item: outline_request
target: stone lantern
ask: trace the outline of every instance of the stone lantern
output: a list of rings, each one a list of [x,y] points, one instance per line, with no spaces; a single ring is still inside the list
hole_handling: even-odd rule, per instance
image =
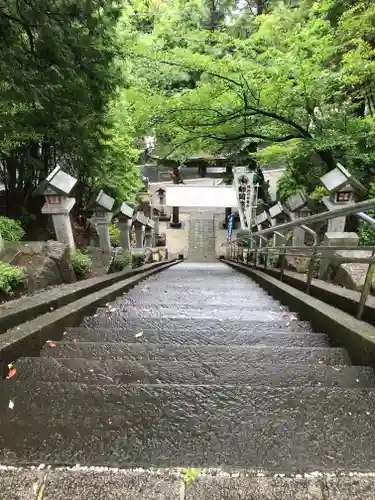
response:
[[[288,213],[291,219],[291,220],[295,220],[306,217],[311,214],[311,211],[307,205],[308,201],[308,196],[302,191],[298,191],[297,193],[291,196],[287,199],[286,204],[289,209]],[[305,242],[305,231],[299,227],[295,227],[293,230],[293,234],[292,245],[297,247],[304,246]]]
[[[154,207],[153,210],[154,229],[155,236],[156,235],[158,235],[160,230],[159,226],[160,214],[161,213],[160,210]]]
[[[118,213],[117,212],[118,222],[118,226],[120,230],[120,237],[121,245],[123,249],[129,251],[130,249],[130,234],[132,222],[132,219],[134,211],[132,207],[128,206],[126,203],[122,203]]]
[[[332,170],[320,178],[321,181],[324,186],[329,192],[329,196],[323,198],[323,202],[329,211],[342,206],[355,203],[356,197],[365,194],[366,189],[356,178],[352,176],[348,170],[338,163],[336,168]],[[345,232],[346,215],[328,220],[328,233],[335,232]]]
[[[153,220],[149,218],[148,219],[145,226],[145,246],[151,248],[155,247],[154,246],[154,230],[155,224]]]
[[[133,217],[133,225],[135,230],[136,240],[136,248],[139,249],[143,249],[144,247],[144,242],[145,228],[148,221],[148,218],[141,212],[137,212]]]
[[[43,214],[52,215],[52,218],[57,241],[66,244],[72,251],[75,247],[73,233],[70,218],[70,212],[75,203],[75,199],[68,196],[78,180],[66,173],[58,166],[53,170],[34,192],[34,195],[43,195],[45,198],[45,203],[42,209]]]
[[[87,208],[94,213],[91,220],[98,233],[100,248],[105,252],[110,252],[111,248],[109,229],[109,225],[113,215],[112,211],[115,200],[101,190],[98,195],[91,200]]]
[[[279,201],[269,209],[269,214],[271,222],[271,226],[275,226],[279,224],[284,223],[288,219],[287,214],[284,208],[280,202]],[[273,243],[276,248],[283,245],[285,241],[280,235],[274,234],[273,239]]]
[[[161,188],[159,188],[156,192],[158,195],[159,199],[159,203],[161,207],[165,206],[166,202],[166,193],[165,189]]]

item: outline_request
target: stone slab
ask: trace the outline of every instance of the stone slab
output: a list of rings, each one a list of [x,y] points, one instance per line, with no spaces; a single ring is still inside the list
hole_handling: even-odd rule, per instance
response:
[[[134,334],[142,330],[145,332],[159,332],[177,330],[193,330],[198,334],[209,331],[221,332],[225,333],[229,331],[244,332],[252,333],[285,330],[288,321],[280,317],[276,320],[270,321],[265,321],[227,319],[223,318],[217,319],[213,319],[214,314],[212,312],[210,319],[206,316],[194,320],[186,317],[166,317],[164,316],[147,318],[135,317],[129,318],[126,314],[115,314],[108,311],[97,311],[96,315],[84,318],[82,326],[92,329],[120,329]],[[293,321],[287,327],[290,333],[298,331],[310,331],[311,329],[309,322]]]
[[[179,329],[171,331],[164,331],[161,333],[156,333],[149,330],[146,332],[142,332],[142,336],[137,339],[138,342],[146,343],[179,344],[194,343],[202,345],[265,345],[272,346],[277,345],[287,347],[329,347],[328,337],[324,334],[300,331],[290,333],[287,329],[283,330],[264,332],[247,332],[243,333],[230,331],[226,335],[213,331],[209,331],[198,334],[193,330],[187,330]],[[140,332],[127,332],[121,329],[100,329],[92,330],[80,327],[76,328],[68,328],[63,340],[66,341],[105,342],[135,342],[135,334]]]
[[[219,361],[215,362],[210,362],[204,359],[200,362],[192,363],[188,362],[132,361],[97,360],[77,358],[23,358],[17,361],[17,381],[37,380],[45,382],[76,382],[93,385],[120,384],[198,384],[211,385],[224,384],[275,387],[344,387],[348,388],[375,387],[375,372],[373,368],[352,366],[290,363],[287,367],[282,363],[267,364],[255,363],[249,364],[245,362],[227,363]]]
[[[226,477],[217,477],[199,478],[186,487],[185,500],[290,500],[325,500],[324,491],[324,485],[322,479],[305,479],[243,476],[241,477]]]
[[[128,473],[125,471],[117,471],[113,472],[109,471],[98,472],[92,471],[76,471],[72,470],[67,472],[50,472],[47,476],[43,500],[179,500],[180,480],[169,475],[152,476],[148,474],[134,473]]]
[[[38,495],[43,479],[44,473],[38,470],[25,469],[21,468],[8,468],[6,469],[0,468],[0,498],[6,500],[39,500]]]
[[[66,305],[76,300],[81,298],[89,293],[93,293],[105,287],[148,270],[155,268],[166,263],[152,263],[137,269],[122,271],[108,276],[97,278],[93,278],[76,283],[59,286],[47,291],[41,292],[34,295],[10,301],[0,305],[0,333],[6,332],[5,331],[26,321],[30,321],[40,315],[62,306]]]
[[[143,343],[103,343],[79,342],[55,342],[52,349],[48,343],[40,354],[45,357],[64,358],[79,357],[89,359],[105,359],[137,361],[141,360],[170,361],[183,361],[196,362],[202,359],[206,361],[219,361],[233,363],[241,361],[251,363],[257,362],[270,363],[301,363],[340,364],[350,364],[349,359],[344,349],[338,348],[293,347],[243,346],[228,346],[224,345],[204,346],[193,344],[175,345]]]
[[[375,444],[373,437],[375,430],[375,391],[371,389],[290,388],[286,389],[218,386],[87,386],[83,384],[48,384],[31,381],[18,384],[3,384],[0,390],[0,461],[9,464],[32,464],[105,465],[119,467],[221,466],[256,467],[285,472],[325,470],[369,471],[375,468]],[[16,404],[11,411],[7,404],[11,398]]]

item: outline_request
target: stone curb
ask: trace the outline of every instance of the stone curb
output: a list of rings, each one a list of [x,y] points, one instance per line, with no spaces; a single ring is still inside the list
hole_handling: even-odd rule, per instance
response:
[[[36,317],[68,304],[83,297],[89,293],[93,293],[113,284],[119,281],[146,271],[162,266],[166,262],[155,262],[135,269],[127,270],[100,277],[87,279],[73,284],[60,285],[50,290],[44,291],[31,296],[10,301],[0,306],[0,335],[4,332]]]
[[[5,498],[23,500],[91,500],[96,497],[96,492],[100,490],[100,498],[106,499],[151,500],[305,500],[372,500],[375,482],[375,473],[349,473],[339,472],[335,473],[315,472],[308,474],[274,474],[267,472],[235,470],[225,471],[218,469],[113,469],[106,467],[89,467],[59,468],[53,469],[42,464],[39,468],[0,467],[0,488]]]
[[[325,282],[321,280],[313,278],[310,290],[313,297],[320,299],[334,307],[338,308],[351,315],[356,316],[359,301],[361,293],[357,291],[344,288],[334,284]],[[306,288],[306,276],[289,270],[285,270],[283,278],[283,282],[304,292]],[[367,322],[375,326],[375,305],[369,301],[369,297],[365,306],[362,319]],[[259,265],[255,268],[275,278],[279,278],[280,273],[279,269],[269,267],[265,270],[263,266]],[[254,269],[253,265],[249,267]]]
[[[171,262],[148,266],[148,269],[142,268],[138,268],[134,276],[126,278],[127,274],[122,274],[118,279],[127,278],[108,286],[102,285],[102,289],[94,292],[76,300],[72,299],[69,303],[51,312],[46,313],[7,331],[0,336],[0,377],[4,377],[8,372],[7,364],[20,357],[27,356],[38,355],[40,350],[47,340],[60,340],[63,336],[64,328],[78,324],[84,314],[92,314],[98,306],[102,305],[115,297],[122,292],[126,291],[143,279],[153,274],[161,271],[179,263],[179,261],[175,260]]]
[[[363,321],[358,320],[352,316],[324,302],[272,277],[263,271],[225,260],[221,261],[242,273],[247,275],[273,296],[298,313],[301,320],[310,321],[315,331],[328,334],[333,347],[343,347],[347,350],[352,362],[356,365],[375,366],[375,327]]]

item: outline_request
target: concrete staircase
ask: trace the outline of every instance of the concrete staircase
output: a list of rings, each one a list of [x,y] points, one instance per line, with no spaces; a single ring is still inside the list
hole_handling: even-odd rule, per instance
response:
[[[46,345],[39,357],[18,359],[16,376],[0,383],[0,464],[20,466],[44,464],[122,467],[217,467],[258,469],[284,474],[317,471],[375,471],[375,374],[372,368],[352,366],[344,349],[330,347],[325,335],[311,332],[308,324],[297,320],[247,277],[222,264],[200,264],[182,263],[150,278],[83,321],[82,325],[68,329],[62,341]]]
[[[191,213],[189,221],[188,236],[188,252],[187,256],[189,261],[196,262],[212,262],[216,260],[215,239],[215,222],[213,213],[205,212],[200,213]]]

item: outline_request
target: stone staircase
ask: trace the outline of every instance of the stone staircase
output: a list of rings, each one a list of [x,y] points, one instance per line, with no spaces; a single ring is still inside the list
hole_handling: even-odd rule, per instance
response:
[[[311,332],[308,324],[297,320],[247,277],[220,263],[206,264],[183,263],[151,277],[83,321],[81,326],[69,328],[60,342],[47,343],[40,357],[18,359],[16,376],[0,383],[0,464],[20,466],[47,464],[53,467],[61,466],[158,467],[217,467],[265,470],[275,474],[301,474],[316,471],[375,471],[375,374],[373,368],[352,366],[344,349],[330,347],[325,335]],[[231,499],[247,497],[219,497]]]
[[[199,213],[191,213],[189,220],[188,235],[188,251],[187,256],[189,261],[198,262],[212,262],[216,260],[215,237],[215,224],[214,213],[205,212]]]

